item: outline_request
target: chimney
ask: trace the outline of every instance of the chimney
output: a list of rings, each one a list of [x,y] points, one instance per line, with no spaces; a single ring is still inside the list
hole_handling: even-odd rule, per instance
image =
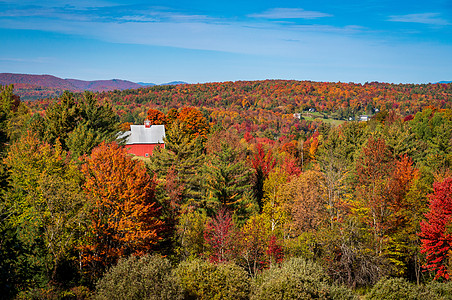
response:
[[[151,127],[151,123],[147,118],[144,122],[145,129],[146,128],[150,128]]]

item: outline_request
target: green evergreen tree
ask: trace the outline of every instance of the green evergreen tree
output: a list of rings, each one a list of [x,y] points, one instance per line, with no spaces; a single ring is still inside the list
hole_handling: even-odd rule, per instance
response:
[[[193,138],[190,134],[184,133],[182,129],[183,125],[176,120],[166,133],[165,145],[165,149],[156,148],[150,158],[149,169],[151,173],[155,173],[160,178],[165,178],[170,170],[174,173],[180,186],[183,186],[182,196],[182,205],[191,206],[198,208],[202,207],[201,200],[202,193],[204,186],[201,167],[204,160],[204,148],[200,137]]]
[[[52,144],[54,144],[58,138],[64,150],[68,150],[66,143],[69,133],[73,131],[80,119],[80,109],[75,99],[74,94],[66,91],[59,99],[59,102],[52,105],[47,108],[44,120],[45,126],[43,140]]]
[[[251,174],[250,170],[246,167],[244,160],[241,160],[239,150],[233,148],[225,143],[221,143],[221,152],[209,154],[206,158],[203,173],[205,178],[206,186],[206,194],[205,198],[207,202],[207,206],[216,210],[221,208],[235,211],[239,209],[249,197],[246,192],[251,189],[250,178]]]
[[[120,128],[119,118],[109,102],[99,103],[94,94],[86,91],[82,98],[76,99],[75,95],[66,91],[60,98],[58,103],[55,103],[46,110],[46,114],[43,121],[36,117],[33,122],[37,130],[42,132],[43,140],[54,144],[58,138],[64,150],[69,150],[73,157],[78,157],[84,154],[90,153],[92,149],[98,145],[103,141],[110,142],[118,139]],[[41,125],[45,128],[40,130]]]

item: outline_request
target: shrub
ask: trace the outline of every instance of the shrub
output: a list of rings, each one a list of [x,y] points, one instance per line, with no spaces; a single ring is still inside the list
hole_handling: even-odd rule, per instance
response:
[[[383,278],[374,285],[370,291],[366,296],[366,299],[375,299],[373,300],[382,299],[392,299],[396,300],[411,299],[425,299],[423,295],[421,298],[422,291],[418,287],[413,284],[409,282],[404,278],[387,278]]]
[[[210,262],[203,261],[198,259],[182,262],[176,270],[176,273],[179,278],[185,294],[185,299],[248,299],[250,288],[250,280],[246,272],[235,264],[229,263],[214,264]]]
[[[428,299],[433,300],[433,298],[438,299],[452,299],[452,283],[451,281],[443,282],[433,281],[425,286],[425,290],[430,292],[430,293],[434,295],[434,297],[426,298],[424,299]]]
[[[263,271],[260,275],[257,276],[253,283],[253,290],[251,298],[255,300],[264,299],[310,299],[314,298],[331,299],[353,299],[354,295],[350,290],[344,287],[334,286],[330,284],[330,280],[326,272],[319,265],[300,257],[296,258],[292,258],[279,265]]]
[[[87,287],[83,286],[78,286],[71,288],[69,291],[65,292],[64,299],[69,299],[80,300],[91,299],[91,292]]]
[[[55,287],[47,286],[49,287],[39,288],[33,288],[28,290],[22,291],[17,294],[15,299],[20,300],[40,299],[51,300],[57,300],[61,298],[60,293]]]
[[[171,265],[168,260],[158,255],[147,255],[140,258],[133,256],[127,259],[121,259],[116,266],[112,267],[97,284],[96,289],[96,299],[153,299],[157,300],[164,299],[182,299],[182,290],[177,279],[172,273]]]
[[[341,285],[334,285],[327,287],[328,291],[328,298],[332,300],[344,300],[348,299],[350,300],[355,299],[359,299],[358,298],[351,289],[345,286]]]
[[[33,299],[46,300],[57,300],[61,299],[66,300],[80,300],[91,299],[91,292],[88,287],[82,286],[77,286],[72,288],[68,290],[62,290],[55,286],[48,285],[48,286],[40,288],[37,287],[19,292],[14,299],[19,300],[29,300]],[[0,298],[3,299],[3,295],[1,295]],[[9,299],[6,296],[5,299]]]

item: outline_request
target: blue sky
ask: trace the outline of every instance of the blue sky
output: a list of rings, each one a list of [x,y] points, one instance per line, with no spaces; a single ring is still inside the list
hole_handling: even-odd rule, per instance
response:
[[[203,82],[270,79],[288,79],[322,81],[360,82],[373,81],[401,83],[425,83],[452,79],[452,1],[431,0],[427,1],[389,1],[385,0],[341,1],[322,0],[314,1],[240,1],[236,0],[222,1],[119,1],[102,0],[56,1],[0,1],[0,72],[39,74],[49,74],[64,78],[91,80],[116,78],[125,80],[160,83],[177,80],[193,83]]]

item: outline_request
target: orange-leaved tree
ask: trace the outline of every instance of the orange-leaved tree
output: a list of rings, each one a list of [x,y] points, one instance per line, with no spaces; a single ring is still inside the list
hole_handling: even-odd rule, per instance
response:
[[[132,159],[127,154],[125,149],[113,142],[109,144],[103,143],[93,150],[90,157],[85,158],[85,163],[82,167],[82,171],[85,177],[84,189],[90,201],[91,208],[89,216],[90,220],[84,241],[81,246],[82,259],[89,272],[94,277],[101,275],[105,268],[115,263],[121,257],[133,254],[141,255],[149,251],[159,240],[159,232],[164,224],[159,218],[159,210],[154,198],[155,181],[147,173],[143,163]]]
[[[161,112],[155,109],[152,109],[152,108],[147,111],[147,118],[151,123],[151,125],[164,125],[166,120],[166,119],[165,115]]]
[[[179,113],[177,119],[183,124],[183,128],[184,132],[194,137],[200,136],[206,138],[209,129],[209,125],[206,119],[201,112],[197,109],[193,107],[183,107]]]
[[[360,217],[373,233],[373,242],[376,255],[381,253],[384,236],[388,229],[388,217],[390,214],[390,208],[387,197],[388,191],[388,179],[392,173],[394,168],[394,160],[388,146],[383,138],[371,136],[363,147],[361,153],[356,162],[356,193],[362,213]]]

